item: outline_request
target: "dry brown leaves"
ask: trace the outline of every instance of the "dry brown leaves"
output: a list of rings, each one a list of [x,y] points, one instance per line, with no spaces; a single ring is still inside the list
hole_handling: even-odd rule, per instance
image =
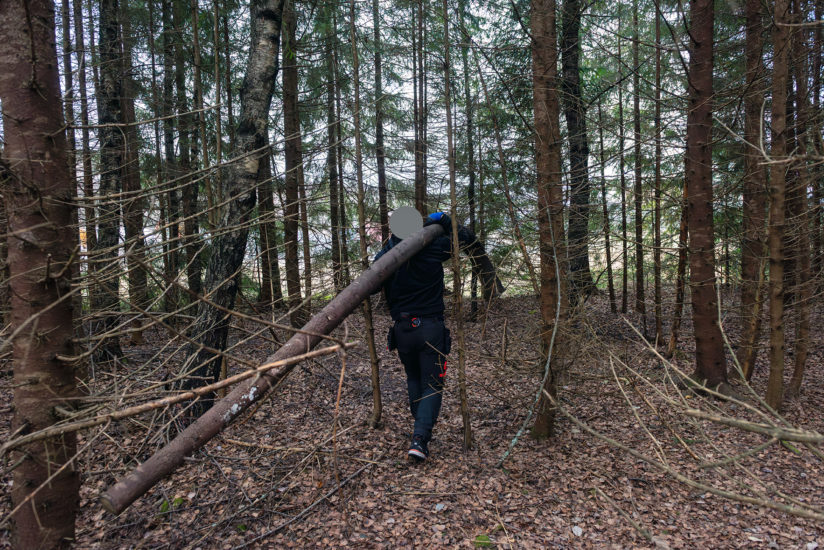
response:
[[[108,429],[109,437],[99,438],[93,454],[84,457],[81,513],[77,523],[77,548],[294,548],[317,547],[386,548],[404,547],[443,548],[491,545],[501,548],[796,548],[811,550],[824,543],[824,527],[816,522],[696,491],[645,462],[596,439],[559,414],[555,439],[539,443],[524,436],[503,469],[494,468],[531,405],[540,375],[537,341],[538,307],[534,297],[515,297],[496,302],[485,320],[467,324],[467,365],[475,449],[464,452],[455,373],[450,371],[442,414],[431,445],[431,459],[422,466],[407,465],[405,453],[411,426],[402,367],[394,355],[381,350],[384,429],[374,431],[363,425],[371,411],[368,353],[363,345],[347,353],[347,371],[338,419],[333,418],[340,362],[334,355],[300,367],[262,406],[208,444],[175,473],[117,518],[104,513],[97,502],[97,494],[160,444],[148,440],[151,416]],[[659,360],[641,346],[630,328],[611,314],[603,298],[595,297],[586,316],[571,327],[572,340],[563,351],[571,365],[560,390],[562,404],[593,429],[656,459],[651,431],[667,464],[682,474],[719,488],[772,499],[782,492],[810,505],[824,507],[824,464],[801,446],[772,445],[727,468],[700,468],[698,463],[740,453],[765,441],[764,436],[686,418],[664,406],[651,389],[620,366],[615,373],[628,397],[623,396],[608,365],[609,351],[663,391],[672,392]],[[801,400],[786,405],[785,416],[792,424],[824,433],[824,360],[821,343],[821,311],[816,311],[812,326],[817,328]],[[690,395],[689,402],[747,417],[742,409]],[[246,358],[262,361],[272,350],[264,341],[243,347]],[[677,364],[690,373],[688,322]],[[163,343],[147,336],[147,343],[128,352],[143,358]],[[379,348],[390,321],[379,309],[376,317]],[[349,338],[362,338],[360,317],[349,318]],[[754,385],[762,395],[766,366],[760,363]],[[1,379],[4,402],[11,402],[10,378]],[[0,500],[0,514],[9,513],[10,499],[7,489]],[[11,412],[6,408],[0,436],[7,438]],[[734,342],[734,319],[727,319],[724,326]],[[503,327],[507,330],[506,357],[501,356]],[[339,423],[334,447],[331,426]],[[8,544],[8,532],[2,532],[0,542]],[[642,396],[658,408],[651,411]],[[9,488],[9,474],[1,482]]]

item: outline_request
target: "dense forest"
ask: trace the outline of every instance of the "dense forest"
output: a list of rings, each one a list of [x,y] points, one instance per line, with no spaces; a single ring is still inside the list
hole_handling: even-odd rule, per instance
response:
[[[295,0],[0,0],[0,315],[0,483],[0,544],[16,548],[477,547],[824,548],[824,306],[824,118],[822,80],[824,5],[820,0],[643,1]],[[401,206],[450,215],[454,234],[471,235],[445,264],[447,318],[454,340],[432,458],[420,466],[403,461],[410,423],[402,366],[385,344],[391,315],[379,285],[441,231],[429,225],[379,260],[374,256],[390,238],[390,216]]]

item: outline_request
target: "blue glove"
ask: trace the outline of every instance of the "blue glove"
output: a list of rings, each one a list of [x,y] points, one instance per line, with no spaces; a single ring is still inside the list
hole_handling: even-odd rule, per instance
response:
[[[442,212],[434,212],[428,216],[423,226],[437,224],[442,226],[446,235],[451,235],[452,225],[450,217],[446,214]]]

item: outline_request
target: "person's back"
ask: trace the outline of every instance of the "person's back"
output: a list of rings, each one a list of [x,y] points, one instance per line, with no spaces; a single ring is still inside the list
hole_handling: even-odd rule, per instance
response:
[[[425,248],[406,262],[383,284],[392,317],[397,322],[403,313],[419,316],[432,316],[443,317],[445,307],[443,299],[444,287],[444,277],[443,262],[450,258],[451,250],[451,239],[444,235],[438,237]],[[393,234],[388,245],[376,256],[376,260],[401,240]]]
[[[427,218],[427,224],[436,223],[444,227],[444,233],[406,262],[384,283],[384,289],[394,323],[388,334],[388,348],[397,350],[406,372],[410,409],[415,422],[408,457],[420,461],[425,460],[429,453],[428,444],[441,407],[447,356],[451,346],[449,331],[444,324],[444,277],[443,262],[451,257],[451,219],[440,212]],[[390,219],[392,235],[388,243],[376,256],[376,260],[402,240],[422,228],[422,218],[416,210],[406,207],[395,211]]]

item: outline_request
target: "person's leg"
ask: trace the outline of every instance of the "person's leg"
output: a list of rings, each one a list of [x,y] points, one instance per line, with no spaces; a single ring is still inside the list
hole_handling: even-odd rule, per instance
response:
[[[442,353],[444,346],[443,323],[439,323],[428,328],[426,336],[428,344],[418,353],[420,394],[420,399],[415,417],[414,435],[421,435],[427,443],[431,437],[431,432],[437,420],[441,408],[445,374],[445,364],[446,358]]]
[[[410,410],[413,418],[417,418],[417,413],[423,388],[421,382],[421,371],[419,357],[419,353],[398,353],[399,357],[404,366],[406,375]]]

